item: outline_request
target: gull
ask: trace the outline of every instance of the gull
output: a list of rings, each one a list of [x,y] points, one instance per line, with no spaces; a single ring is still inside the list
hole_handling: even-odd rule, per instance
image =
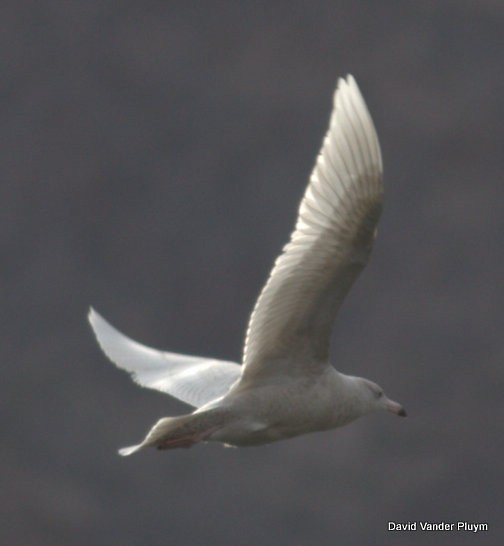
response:
[[[153,349],[132,340],[114,328],[91,307],[88,318],[99,344],[111,361],[128,372],[139,385],[166,393],[195,408],[190,414],[162,418],[155,423],[141,443],[118,450],[125,457],[147,447],[162,449],[187,448],[201,442],[219,442],[227,446],[242,447],[264,444],[308,433],[340,427],[372,412],[384,410],[400,416],[407,416],[403,406],[387,397],[379,385],[367,379],[340,373],[329,362],[330,337],[336,315],[345,297],[370,256],[382,207],[383,192],[381,151],[373,122],[354,78],[350,75],[338,80],[328,129],[300,205],[294,230],[276,261],[250,316],[244,346],[242,363],[179,354]]]

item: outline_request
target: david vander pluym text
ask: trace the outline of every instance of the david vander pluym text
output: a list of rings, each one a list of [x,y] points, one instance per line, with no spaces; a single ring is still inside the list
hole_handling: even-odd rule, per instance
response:
[[[413,531],[422,532],[426,531],[457,532],[471,532],[475,533],[488,531],[488,524],[483,522],[478,522],[458,521],[454,522],[440,521],[436,522],[430,521],[416,521],[400,522],[388,521],[388,531]]]

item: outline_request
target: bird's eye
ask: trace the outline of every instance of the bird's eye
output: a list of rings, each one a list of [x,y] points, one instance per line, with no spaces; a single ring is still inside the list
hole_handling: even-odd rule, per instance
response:
[[[382,397],[383,395],[383,391],[377,391],[376,394],[376,398],[378,398],[378,399]]]

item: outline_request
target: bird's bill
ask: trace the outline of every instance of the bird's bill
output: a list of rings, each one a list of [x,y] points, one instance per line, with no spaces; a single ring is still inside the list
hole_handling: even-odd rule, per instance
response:
[[[406,417],[407,414],[403,406],[397,402],[390,400],[388,400],[386,404],[386,409],[392,413],[402,417]]]

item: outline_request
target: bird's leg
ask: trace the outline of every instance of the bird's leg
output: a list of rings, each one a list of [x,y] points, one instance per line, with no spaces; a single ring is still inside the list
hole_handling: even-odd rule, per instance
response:
[[[163,450],[179,448],[189,448],[198,443],[203,441],[210,436],[214,432],[221,427],[216,426],[207,430],[190,434],[185,435],[181,437],[169,438],[163,440],[156,444],[156,449]]]
[[[170,417],[159,420],[149,432],[142,446],[150,446],[162,449],[188,448],[208,438],[223,425],[223,416],[218,412],[208,411],[210,412],[197,413],[176,417]]]

